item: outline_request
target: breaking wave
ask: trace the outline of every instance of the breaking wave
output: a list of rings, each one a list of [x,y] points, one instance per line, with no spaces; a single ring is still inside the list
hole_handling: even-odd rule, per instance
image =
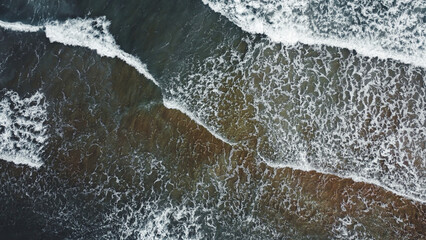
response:
[[[425,10],[424,1],[420,0],[410,1],[403,0],[391,1],[371,1],[359,0],[343,1],[337,0],[333,1],[289,0],[291,1],[273,0],[264,1],[260,0],[204,0],[202,1],[215,11],[223,15],[247,32],[267,35],[271,40],[289,45],[299,42],[311,45],[315,44],[333,46],[355,50],[362,55],[372,57],[378,57],[382,59],[392,58],[405,63],[426,67],[426,43],[425,39],[426,29],[424,14]]]
[[[117,57],[136,69],[140,73],[153,82],[158,86],[158,82],[154,78],[148,71],[145,64],[144,64],[136,57],[123,51],[116,43],[114,37],[109,33],[108,29],[110,22],[104,17],[100,17],[95,19],[83,19],[79,18],[66,20],[65,22],[54,21],[46,23],[42,26],[34,26],[18,22],[12,23],[0,21],[0,27],[13,31],[28,32],[37,32],[43,30],[50,42],[57,42],[65,45],[85,47],[95,51],[102,56],[113,58]]]

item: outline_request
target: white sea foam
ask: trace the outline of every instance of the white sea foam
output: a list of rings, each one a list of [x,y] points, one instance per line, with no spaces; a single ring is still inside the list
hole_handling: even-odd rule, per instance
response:
[[[36,32],[44,29],[47,38],[52,42],[57,42],[65,45],[85,47],[95,51],[102,56],[113,58],[117,57],[136,69],[140,73],[153,82],[158,86],[158,83],[148,71],[146,65],[141,62],[138,58],[120,49],[120,48],[116,43],[114,38],[108,30],[110,23],[105,17],[101,17],[94,19],[84,19],[80,18],[67,20],[64,22],[56,21],[52,21],[40,26],[36,26],[20,23],[22,22],[12,22],[14,23],[0,21],[0,27],[13,31],[28,32]]]
[[[166,108],[170,109],[174,109],[179,111],[183,113],[199,125],[204,127],[207,130],[216,138],[230,145],[234,145],[237,143],[232,142],[219,134],[217,132],[207,125],[202,121],[194,114],[190,111],[185,108],[183,104],[179,104],[178,102],[170,100],[164,99],[163,98],[163,103]]]
[[[43,27],[41,26],[36,26],[20,23],[22,22],[15,22],[11,23],[9,22],[5,22],[0,20],[0,27],[1,27],[8,30],[22,32],[37,32],[41,30],[42,30]]]
[[[203,239],[205,238],[202,226],[206,223],[206,219],[201,219],[206,209],[197,207],[191,207],[185,204],[177,204],[170,202],[165,202],[158,199],[158,195],[148,194],[149,198],[142,202],[133,191],[118,192],[110,188],[105,190],[120,199],[127,199],[128,204],[118,204],[102,217],[105,222],[105,226],[115,226],[113,231],[109,231],[101,238],[106,239],[190,239]],[[146,176],[156,173],[156,183],[165,186],[171,184],[167,176],[169,172],[164,165],[164,161],[155,157],[149,153],[136,153],[131,156],[134,160],[135,165],[131,166],[138,169],[137,173],[132,177],[143,183],[146,181]],[[139,187],[148,186],[153,183],[148,183],[139,185]],[[164,191],[160,194],[167,195]],[[184,197],[184,201],[190,200]]]
[[[266,34],[273,41],[291,45],[299,42],[312,45],[317,44],[353,49],[364,56],[377,57],[384,59],[390,58],[418,66],[426,67],[426,25],[424,21],[424,0],[417,0],[408,2],[403,0],[393,1],[373,1],[367,2],[360,0],[347,1],[343,4],[339,1],[331,1],[292,0],[288,1],[276,0],[265,1],[261,0],[233,0],[229,1],[223,0],[201,0],[215,11],[225,16],[245,31],[252,33]]]
[[[138,58],[120,49],[111,33],[108,30],[110,23],[105,17],[100,17],[95,19],[70,19],[63,22],[56,21],[47,23],[45,26],[45,33],[51,42],[58,42],[65,45],[85,47],[96,51],[99,55],[112,58],[117,57],[136,69],[140,73],[153,82],[158,86],[160,85],[148,71],[146,65],[141,62]]]
[[[201,231],[201,225],[198,221],[198,216],[196,216],[196,212],[197,208],[188,208],[183,206],[181,207],[169,207],[160,211],[154,212],[156,211],[151,210],[152,214],[148,220],[140,229],[138,235],[138,239],[164,239],[171,238],[175,233],[171,232],[169,229],[172,223],[171,221],[179,222],[183,222],[181,227],[181,233],[185,239],[203,239],[203,235]],[[190,236],[192,231],[194,231],[193,235],[194,236]]]
[[[355,240],[362,239],[366,240],[373,239],[374,239],[365,227],[365,226],[348,216],[346,216],[342,218],[338,218],[334,225],[333,226],[332,231],[334,235],[333,239]]]
[[[4,95],[0,102],[0,159],[12,162],[16,164],[23,164],[37,168],[41,166],[43,162],[40,156],[44,148],[47,141],[47,129],[44,123],[46,120],[46,109],[47,105],[44,100],[44,94],[37,92],[28,98],[20,98],[16,92],[8,91]]]

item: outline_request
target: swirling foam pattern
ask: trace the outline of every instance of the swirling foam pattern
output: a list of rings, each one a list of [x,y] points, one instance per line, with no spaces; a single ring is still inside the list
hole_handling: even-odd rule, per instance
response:
[[[12,162],[16,164],[25,164],[34,167],[40,167],[43,162],[40,155],[47,142],[48,137],[45,123],[46,119],[46,110],[47,104],[44,100],[44,95],[39,92],[34,93],[33,95],[22,99],[16,92],[11,91],[7,91],[3,96],[0,102],[0,159]]]
[[[189,75],[179,76],[189,81],[176,81],[169,94],[183,104],[214,129],[234,141],[247,142],[248,146],[257,150],[259,159],[268,162],[273,166],[290,167],[307,171],[314,170],[376,184],[401,195],[422,201],[426,200],[426,180],[423,175],[426,169],[424,141],[425,137],[426,95],[424,87],[424,69],[400,64],[396,61],[387,61],[365,58],[347,50],[321,46],[315,47],[306,47],[299,45],[288,47],[277,45],[265,39],[258,43],[250,39],[240,42],[240,47],[209,58],[204,62],[192,65]]]

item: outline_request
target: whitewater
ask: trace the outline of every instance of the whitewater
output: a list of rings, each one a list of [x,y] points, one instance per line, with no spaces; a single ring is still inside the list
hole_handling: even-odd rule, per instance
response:
[[[16,164],[23,164],[32,167],[37,168],[41,166],[43,162],[39,154],[45,147],[48,138],[46,125],[44,124],[47,119],[47,105],[44,99],[44,95],[38,91],[31,96],[22,98],[15,91],[6,91],[4,97],[0,101],[0,158]]]
[[[57,42],[65,45],[85,47],[96,51],[99,55],[112,58],[117,57],[136,69],[140,73],[160,87],[161,86],[148,71],[146,65],[141,62],[139,58],[125,52],[117,45],[112,35],[108,30],[110,23],[105,17],[101,17],[94,19],[83,19],[79,18],[66,20],[65,22],[54,21],[38,26],[29,25],[18,22],[12,23],[0,21],[0,27],[13,31],[28,32],[39,32],[43,31],[50,42]],[[266,161],[270,166],[279,167],[289,167],[293,169],[298,169],[306,171],[313,171],[336,175],[343,178],[349,178],[353,180],[373,184],[384,188],[398,195],[420,202],[426,202],[426,200],[385,186],[375,179],[368,179],[361,176],[350,176],[322,171],[321,169],[307,168],[283,164],[274,164]],[[197,123],[205,128],[214,136],[224,142],[231,145],[237,144],[224,137],[206,124],[195,114],[190,111],[177,101],[167,99],[163,99],[163,103],[166,108],[179,110]],[[23,162],[16,159],[12,161],[16,163],[28,163],[28,161]],[[209,3],[216,11],[218,5],[213,5]],[[39,160],[35,166],[41,165]],[[411,58],[412,62],[417,59]],[[392,54],[388,56],[396,56]]]
[[[408,1],[404,0],[390,1],[368,1],[362,0],[340,1],[336,0],[332,1],[291,0],[287,1],[279,0],[201,0],[209,7],[227,18],[246,32],[257,34],[266,34],[272,41],[294,46],[298,42],[310,45],[324,45],[350,49],[364,56],[385,59],[391,58],[415,66],[426,67],[426,26],[424,14],[426,10],[423,0]]]

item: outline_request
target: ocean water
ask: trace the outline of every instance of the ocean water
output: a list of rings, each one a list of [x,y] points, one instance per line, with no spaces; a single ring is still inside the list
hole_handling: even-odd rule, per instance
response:
[[[77,1],[29,0],[3,0],[0,4],[0,237],[7,239],[426,239],[426,62],[426,4],[422,1],[294,1],[194,0],[162,1],[132,0],[128,1],[100,0]]]

